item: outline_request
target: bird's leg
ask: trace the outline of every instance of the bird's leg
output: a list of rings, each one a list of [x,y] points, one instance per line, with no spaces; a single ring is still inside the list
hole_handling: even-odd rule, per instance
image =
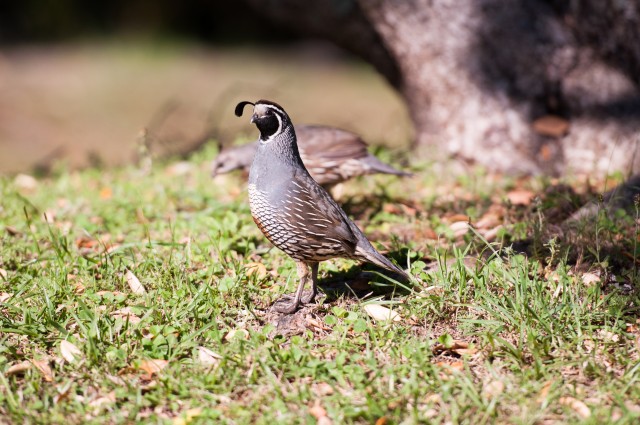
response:
[[[306,262],[299,261],[297,264],[297,273],[300,281],[292,300],[289,302],[282,302],[279,300],[273,305],[274,310],[280,313],[289,314],[293,313],[297,310],[301,303],[302,294],[307,281],[309,278],[309,268]]]
[[[310,293],[304,295],[301,300],[302,304],[307,304],[313,302],[317,293],[317,278],[319,265],[318,261],[313,263],[310,263],[311,273],[312,288]]]

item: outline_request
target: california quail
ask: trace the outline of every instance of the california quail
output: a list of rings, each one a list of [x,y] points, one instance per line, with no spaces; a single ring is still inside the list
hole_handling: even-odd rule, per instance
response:
[[[309,125],[294,126],[298,142],[299,152],[303,162],[311,175],[318,183],[327,189],[332,186],[357,176],[378,173],[410,177],[411,173],[398,170],[380,160],[368,152],[366,143],[357,134],[329,126]],[[248,171],[259,142],[241,146],[223,150],[213,162],[212,167],[212,175],[224,174],[237,169],[243,169]]]
[[[260,100],[256,103],[242,102],[236,106],[235,114],[240,117],[246,104],[254,105],[254,112],[251,119],[260,132],[257,150],[250,170],[248,188],[250,207],[253,219],[268,240],[295,260],[300,281],[292,300],[288,303],[277,302],[274,307],[276,311],[283,313],[293,313],[299,306],[313,301],[317,292],[316,282],[319,262],[338,257],[366,261],[394,272],[408,280],[408,275],[375,250],[362,232],[321,186],[311,176],[305,167],[299,154],[294,128],[289,117],[282,107],[270,101]],[[311,293],[303,297],[303,289],[310,279]]]

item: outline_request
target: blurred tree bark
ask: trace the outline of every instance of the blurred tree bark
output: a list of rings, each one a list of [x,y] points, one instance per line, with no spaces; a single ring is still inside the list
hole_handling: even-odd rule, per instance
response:
[[[640,170],[640,0],[586,0],[575,2],[552,0],[322,0],[307,2],[296,0],[245,0],[265,17],[302,33],[328,39],[370,62],[405,99],[416,131],[415,148],[431,154],[436,151],[501,172],[562,174],[570,172],[603,173],[621,170],[628,172]]]

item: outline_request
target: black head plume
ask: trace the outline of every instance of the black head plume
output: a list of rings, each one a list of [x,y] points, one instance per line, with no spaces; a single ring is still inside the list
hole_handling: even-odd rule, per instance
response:
[[[244,107],[249,104],[252,105],[256,105],[252,102],[247,101],[243,101],[239,103],[238,103],[235,108],[235,114],[237,117],[241,117],[243,114]]]

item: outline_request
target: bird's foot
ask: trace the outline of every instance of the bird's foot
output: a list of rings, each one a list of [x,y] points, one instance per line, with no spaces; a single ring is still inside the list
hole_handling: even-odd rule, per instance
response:
[[[306,290],[301,299],[301,303],[304,304],[308,304],[314,302],[315,296],[317,295],[315,291],[310,291],[306,292]]]
[[[303,305],[313,303],[317,293],[313,291],[305,291],[299,302],[295,304],[295,296],[291,295],[282,295],[273,305],[273,309],[277,312],[287,314],[293,313],[297,310]]]
[[[296,303],[292,296],[285,295],[279,299],[274,303],[272,307],[276,312],[286,314],[291,314],[297,311],[300,306],[300,302]]]

